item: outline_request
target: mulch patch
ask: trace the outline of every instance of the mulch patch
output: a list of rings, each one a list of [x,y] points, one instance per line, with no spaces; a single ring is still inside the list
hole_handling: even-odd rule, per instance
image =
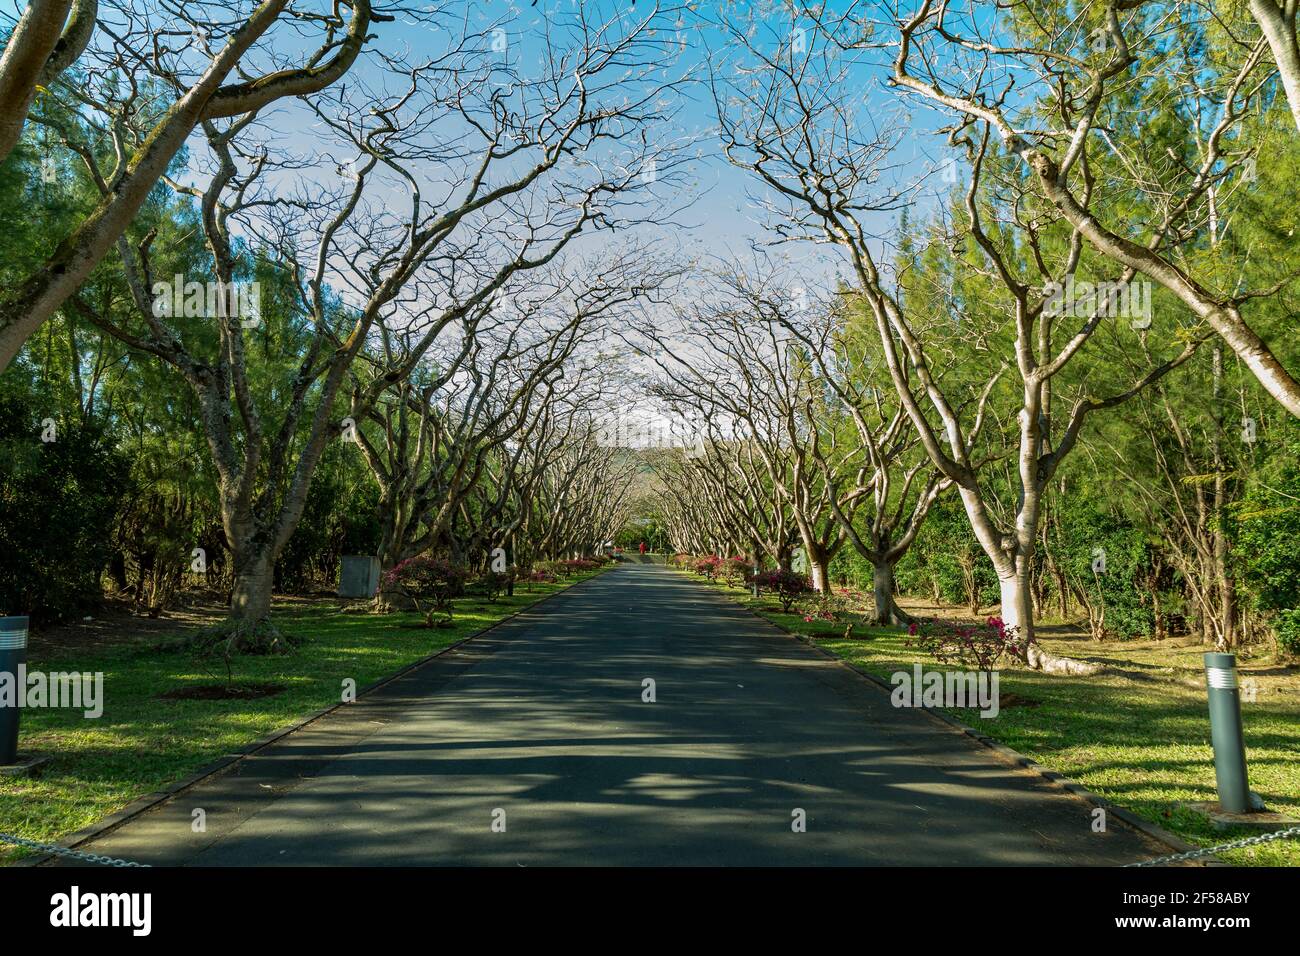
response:
[[[999,695],[998,702],[1000,709],[1004,709],[1014,707],[1039,707],[1042,701],[1013,693],[1004,693]]]
[[[229,684],[205,683],[176,688],[158,695],[158,699],[169,700],[222,700],[226,699],[249,700],[273,696],[286,690],[284,685],[273,683],[237,683]]]

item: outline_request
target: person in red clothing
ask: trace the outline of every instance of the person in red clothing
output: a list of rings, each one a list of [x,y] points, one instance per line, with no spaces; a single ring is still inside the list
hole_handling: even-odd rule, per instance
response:
[[[639,550],[640,554],[644,555],[646,552],[646,545],[644,541],[640,541]]]

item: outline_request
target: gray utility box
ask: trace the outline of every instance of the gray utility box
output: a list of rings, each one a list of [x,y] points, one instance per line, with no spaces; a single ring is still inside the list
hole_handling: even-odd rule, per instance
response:
[[[342,558],[338,596],[344,598],[370,598],[374,596],[378,588],[380,572],[380,562],[378,556],[350,555]]]

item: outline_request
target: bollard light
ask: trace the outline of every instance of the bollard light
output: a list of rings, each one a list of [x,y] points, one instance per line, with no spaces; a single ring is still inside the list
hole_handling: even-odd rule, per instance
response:
[[[21,699],[25,692],[25,688],[20,681],[20,668],[25,661],[29,623],[28,616],[0,616],[0,675],[9,675],[8,679],[14,691],[11,699],[7,701],[4,696],[0,696],[0,767],[16,763]]]
[[[1248,787],[1238,683],[1234,654],[1213,652],[1204,654],[1207,679],[1208,702],[1218,795],[1221,808],[1228,813],[1245,813],[1251,810],[1251,796]]]

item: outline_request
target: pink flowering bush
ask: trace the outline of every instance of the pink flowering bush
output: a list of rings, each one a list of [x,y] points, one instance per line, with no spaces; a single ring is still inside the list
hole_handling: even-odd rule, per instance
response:
[[[723,562],[721,558],[713,555],[709,555],[703,557],[697,558],[693,566],[693,570],[698,574],[712,580],[717,576],[722,569]]]
[[[425,614],[425,626],[434,626],[433,615],[440,612],[446,615],[445,624],[452,620],[452,598],[462,595],[468,575],[466,571],[445,560],[422,555],[406,559],[383,574],[384,589],[401,591],[411,598],[418,611]],[[421,606],[421,601],[427,606],[427,610]]]
[[[734,586],[745,582],[752,576],[752,568],[743,556],[733,556],[720,562],[719,575],[728,586]]]
[[[541,562],[534,566],[535,570],[541,571],[553,576],[553,579],[563,579],[579,573],[595,570],[603,565],[608,559],[602,557],[601,559],[586,558],[561,560]]]
[[[830,623],[839,623],[848,619],[856,610],[854,603],[847,593],[846,592],[826,594],[814,592],[799,600],[797,609],[807,623],[819,621]]]
[[[521,576],[520,580],[528,585],[528,590],[532,591],[532,586],[536,584],[549,583],[553,584],[557,582],[558,578],[555,571],[540,567],[527,572]]]
[[[923,649],[942,664],[956,664],[981,670],[989,670],[1003,658],[1022,660],[1028,655],[1028,642],[1020,639],[1017,628],[1008,628],[999,617],[990,617],[984,624],[969,624],[941,620],[917,621],[909,625],[906,646]]]
[[[874,610],[874,605],[868,605],[861,591],[854,591],[848,588],[837,588],[832,593],[824,594],[813,591],[798,603],[798,613],[802,614],[805,622],[810,624],[821,620],[829,624],[844,624],[855,618],[861,619],[869,611]]]
[[[751,578],[757,586],[760,594],[765,591],[774,595],[780,603],[783,611],[789,613],[795,601],[812,590],[808,580],[802,576],[791,571],[777,569],[761,572]]]

